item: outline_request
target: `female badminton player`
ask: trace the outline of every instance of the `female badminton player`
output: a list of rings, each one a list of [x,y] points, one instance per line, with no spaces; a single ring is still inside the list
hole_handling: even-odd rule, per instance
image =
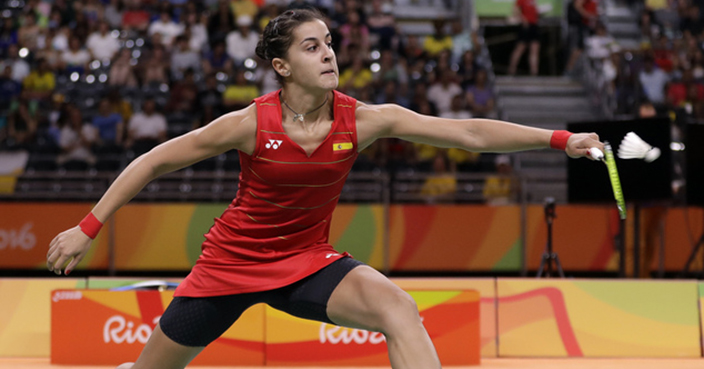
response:
[[[393,137],[443,147],[452,147],[481,152],[506,152],[551,147],[565,150],[570,157],[585,157],[588,147],[604,148],[595,134],[577,134],[533,128],[501,121],[481,119],[452,120],[420,115],[393,104],[366,105],[336,91],[339,73],[329,31],[320,14],[309,10],[290,10],[271,20],[264,30],[256,50],[258,56],[272,63],[283,89],[260,97],[244,109],[227,113],[203,127],[163,143],[130,163],[80,224],[57,235],[50,244],[47,259],[48,270],[68,275],[88,252],[91,242],[104,222],[155,178],[233,149],[240,151],[241,171],[238,195],[206,234],[200,258],[177,290],[136,363],[125,363],[119,368],[184,368],[203,348],[222,334],[251,305],[262,302],[298,317],[384,333],[392,368],[440,368],[440,362],[412,298],[376,270],[334,250],[328,241],[331,216],[356,155],[378,138]]]

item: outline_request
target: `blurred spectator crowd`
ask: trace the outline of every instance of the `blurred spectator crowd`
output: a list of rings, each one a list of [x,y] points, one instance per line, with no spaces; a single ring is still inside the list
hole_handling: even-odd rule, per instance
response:
[[[704,1],[696,0],[635,0],[630,2],[639,15],[638,25],[641,32],[637,48],[624,48],[608,33],[608,26],[600,22],[598,17],[584,21],[591,31],[585,40],[587,58],[600,72],[599,82],[604,93],[614,98],[613,108],[616,114],[629,115],[639,117],[668,116],[680,121],[704,121],[704,11]]]
[[[315,6],[327,14],[340,69],[339,90],[367,103],[397,103],[419,113],[457,119],[495,116],[490,62],[481,56],[481,39],[457,19],[434,19],[435,33],[427,35],[404,34],[397,25],[391,0],[87,0],[0,0],[0,151],[24,150],[30,153],[28,168],[36,170],[121,170],[130,160],[166,140],[202,126],[226,112],[247,106],[254,97],[279,89],[272,67],[254,55],[259,35],[270,19],[287,9]],[[494,160],[459,150],[444,150],[387,138],[379,141],[360,155],[355,170],[481,171],[494,169]],[[201,163],[196,169],[215,170],[238,169],[236,152]]]

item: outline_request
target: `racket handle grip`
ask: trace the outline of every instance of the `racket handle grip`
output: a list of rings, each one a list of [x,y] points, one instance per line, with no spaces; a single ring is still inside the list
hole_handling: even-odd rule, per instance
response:
[[[589,148],[587,152],[590,157],[595,160],[600,161],[604,159],[605,158],[604,154],[600,149],[596,148]]]

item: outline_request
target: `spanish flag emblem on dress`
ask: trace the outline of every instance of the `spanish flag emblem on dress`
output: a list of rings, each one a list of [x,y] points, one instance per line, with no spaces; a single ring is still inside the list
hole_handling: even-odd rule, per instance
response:
[[[333,151],[336,152],[341,152],[351,150],[353,149],[353,143],[351,142],[336,142],[334,143],[333,144]]]

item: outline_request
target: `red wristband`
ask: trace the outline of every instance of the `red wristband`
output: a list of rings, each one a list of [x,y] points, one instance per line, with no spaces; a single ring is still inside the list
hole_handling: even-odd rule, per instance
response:
[[[564,130],[555,130],[552,134],[550,141],[550,147],[554,149],[565,150],[567,145],[568,140],[572,133],[568,131]]]
[[[79,226],[83,232],[85,234],[92,239],[95,239],[103,225],[91,212],[79,223]]]

